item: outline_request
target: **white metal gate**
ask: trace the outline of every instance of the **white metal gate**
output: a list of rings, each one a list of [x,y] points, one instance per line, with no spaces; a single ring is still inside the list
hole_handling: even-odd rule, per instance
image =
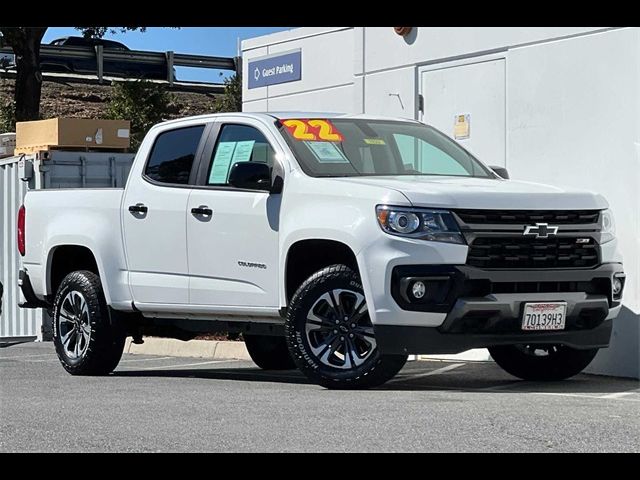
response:
[[[0,342],[34,340],[41,337],[41,323],[49,317],[42,309],[23,309],[18,307],[19,293],[17,285],[20,257],[16,244],[16,222],[18,209],[22,203],[27,190],[27,184],[19,179],[17,156],[0,161],[0,280],[4,289],[2,297],[2,312],[0,316]]]
[[[50,332],[50,316],[42,309],[23,309],[18,306],[20,295],[17,284],[20,265],[20,258],[16,244],[16,229],[17,213],[28,189],[91,188],[123,188],[128,177],[134,155],[133,153],[97,152],[85,152],[55,150],[30,155],[5,158],[0,160],[0,223],[1,227],[0,246],[0,281],[5,289],[2,298],[2,313],[0,317],[0,342],[5,343],[16,341],[43,339],[43,326],[45,338]],[[23,160],[21,169],[19,160]]]

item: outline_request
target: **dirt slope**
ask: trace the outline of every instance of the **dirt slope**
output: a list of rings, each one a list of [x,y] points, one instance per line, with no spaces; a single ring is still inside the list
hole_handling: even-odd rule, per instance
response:
[[[62,117],[100,118],[104,116],[111,89],[110,85],[89,85],[77,83],[60,83],[47,81],[43,83],[43,89],[41,101],[41,113],[43,118]],[[170,109],[170,118],[210,113],[213,111],[213,97],[206,94],[172,92],[175,100]],[[0,79],[0,105],[5,104],[7,100],[13,98],[13,80]]]

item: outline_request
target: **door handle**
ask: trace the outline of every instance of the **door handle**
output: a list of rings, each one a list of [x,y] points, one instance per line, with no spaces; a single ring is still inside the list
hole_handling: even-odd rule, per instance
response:
[[[139,204],[129,206],[128,208],[129,212],[134,213],[145,213],[145,215],[148,211],[148,207],[141,203],[137,203]]]
[[[213,210],[206,206],[198,206],[200,207],[195,207],[190,210],[193,215],[212,216],[213,212]]]

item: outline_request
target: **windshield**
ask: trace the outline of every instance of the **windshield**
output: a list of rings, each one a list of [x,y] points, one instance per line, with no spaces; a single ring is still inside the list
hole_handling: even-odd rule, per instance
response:
[[[455,142],[435,129],[420,123],[396,121],[333,118],[329,119],[284,119],[280,121],[280,129],[306,174],[313,176],[367,176],[430,175],[496,178],[488,169]]]

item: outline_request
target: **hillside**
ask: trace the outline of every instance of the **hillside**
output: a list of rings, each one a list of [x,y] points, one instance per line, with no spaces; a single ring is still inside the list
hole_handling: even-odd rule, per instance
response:
[[[43,118],[60,117],[70,117],[99,118],[103,117],[112,90],[110,85],[89,85],[78,83],[63,83],[44,81],[41,102],[41,114]],[[214,112],[213,95],[193,93],[172,92],[174,99],[170,109],[170,118],[174,118]],[[14,89],[13,80],[5,79],[0,79],[0,106],[6,104],[13,96]]]

